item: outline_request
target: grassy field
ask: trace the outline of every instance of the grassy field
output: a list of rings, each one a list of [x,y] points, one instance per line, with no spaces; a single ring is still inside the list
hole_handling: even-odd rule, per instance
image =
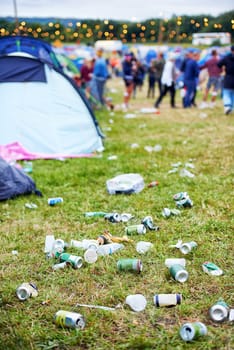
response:
[[[34,161],[32,177],[43,194],[42,198],[31,195],[0,203],[1,263],[0,305],[1,309],[0,326],[0,349],[59,349],[128,350],[139,349],[228,349],[234,349],[233,326],[227,322],[220,324],[212,322],[208,315],[208,310],[221,296],[230,306],[234,307],[233,287],[233,115],[225,116],[220,98],[215,109],[200,110],[196,108],[185,110],[181,108],[181,99],[177,91],[177,109],[170,109],[167,97],[162,103],[160,114],[141,114],[140,108],[153,106],[153,99],[146,99],[145,87],[131,102],[131,108],[128,113],[134,114],[135,118],[125,118],[126,114],[117,106],[113,114],[106,110],[97,111],[96,116],[106,137],[104,141],[105,151],[92,159],[46,160]],[[152,216],[154,223],[160,227],[160,231],[147,231],[145,236],[132,236],[134,243],[126,243],[124,249],[112,255],[98,258],[95,264],[85,264],[79,269],[52,270],[54,259],[45,259],[44,244],[46,235],[51,234],[68,242],[72,239],[96,238],[106,230],[116,236],[123,236],[126,224],[106,221],[102,218],[87,218],[83,215],[86,211],[128,212],[134,215],[131,224],[139,223],[147,215]],[[184,257],[180,251],[170,247],[179,239],[186,241],[195,240],[198,245],[197,249],[186,257],[189,280],[182,284],[173,280],[164,264],[165,258]],[[106,180],[123,173],[138,173],[144,178],[145,186],[141,193],[130,195],[109,195],[106,188]],[[53,316],[60,309],[82,313],[87,321],[84,330],[62,329],[53,323]],[[207,325],[208,335],[186,344],[179,336],[179,328],[184,322],[201,321]],[[162,212],[163,207],[174,208],[173,194],[186,190],[195,205],[191,208],[183,209],[180,216],[164,218]],[[181,293],[183,297],[182,304],[172,308],[156,308],[153,303],[153,296],[159,293]],[[144,267],[140,274],[118,271],[116,265],[117,259],[124,258],[141,258]],[[39,296],[20,303],[14,291],[21,283],[30,281],[37,284]],[[143,294],[148,302],[144,312],[135,313],[124,303],[126,296],[138,293]],[[107,82],[115,105],[122,104],[123,86],[121,79]],[[181,177],[178,172],[169,174],[173,163],[181,162],[180,170],[188,161],[196,167],[187,169],[195,174],[195,178]],[[204,261],[212,261],[224,271],[223,276],[215,277],[204,273],[201,266]],[[135,243],[142,239],[153,243],[154,247],[143,256],[136,252]],[[93,304],[114,307],[120,303],[122,308],[110,311],[77,307],[77,303]],[[52,207],[48,206],[47,198],[63,196],[63,204]],[[162,145],[161,152],[149,152],[143,147]],[[38,209],[30,210],[24,206],[29,202],[37,203]],[[156,179],[160,186],[148,188],[147,184]],[[83,252],[70,247],[69,252],[83,256]],[[116,160],[109,160],[108,156],[117,156]],[[19,255],[13,255],[11,250],[17,250]],[[131,148],[133,143],[138,144],[138,148]],[[202,99],[199,92],[197,100]]]

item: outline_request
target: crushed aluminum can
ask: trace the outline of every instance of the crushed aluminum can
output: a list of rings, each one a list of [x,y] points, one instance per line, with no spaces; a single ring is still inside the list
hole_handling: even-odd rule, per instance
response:
[[[83,260],[82,257],[77,256],[66,253],[62,253],[59,257],[60,262],[65,262],[70,263],[73,268],[76,269],[81,268],[82,264],[83,264]]]
[[[134,217],[134,216],[128,213],[122,213],[120,216],[122,222],[127,222]]]
[[[50,206],[54,206],[60,203],[63,203],[63,198],[61,197],[56,197],[54,198],[48,198],[48,203]]]
[[[104,217],[104,219],[109,221],[113,223],[116,223],[121,221],[121,216],[117,213],[107,213]]]
[[[188,341],[188,342],[196,339],[207,334],[207,329],[206,325],[200,322],[196,322],[192,323],[186,323],[183,325],[181,327],[179,332],[181,337],[184,341]]]
[[[205,262],[202,264],[202,268],[204,272],[210,275],[215,276],[219,276],[223,274],[223,272],[218,266],[211,262]]]
[[[69,328],[79,329],[83,329],[85,326],[85,322],[84,318],[81,314],[73,312],[71,312],[63,310],[60,310],[56,312],[54,316],[54,322],[59,326]]]
[[[153,220],[151,216],[146,216],[146,217],[142,219],[141,223],[146,227],[146,229],[158,231],[159,229],[159,227],[154,225]]]
[[[176,201],[182,200],[187,198],[188,196],[187,192],[178,192],[180,193],[175,193],[177,194],[173,195],[173,199]]]
[[[209,310],[209,314],[211,319],[215,322],[222,322],[228,319],[229,313],[229,306],[222,300],[220,300],[214,304]]]
[[[179,208],[191,208],[193,206],[193,202],[188,196],[187,198],[180,200],[176,201],[176,206]]]
[[[31,297],[36,297],[38,294],[37,286],[33,283],[29,282],[31,283],[22,283],[16,290],[16,294],[18,298],[20,301],[24,301]]]
[[[85,215],[85,217],[106,217],[104,216],[108,213],[104,212],[87,212],[83,215]]]
[[[197,248],[197,243],[193,241],[189,242],[183,243],[179,246],[180,251],[184,254],[186,254],[190,253],[193,249]]]
[[[117,265],[118,270],[121,271],[135,271],[139,273],[142,271],[143,267],[143,265],[140,259],[136,259],[126,258],[127,259],[122,259],[118,260]]]
[[[172,265],[169,269],[171,275],[174,279],[175,280],[181,283],[182,283],[186,282],[189,276],[188,272],[187,271],[183,266],[179,264],[174,264],[176,265]]]

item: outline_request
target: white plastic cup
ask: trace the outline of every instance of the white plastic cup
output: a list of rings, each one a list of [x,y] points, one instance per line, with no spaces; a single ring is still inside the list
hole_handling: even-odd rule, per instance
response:
[[[99,246],[97,250],[97,254],[101,256],[108,255],[109,255],[125,247],[123,246],[125,245],[118,243],[109,243],[111,244],[107,244]]]
[[[95,250],[91,248],[90,248],[86,250],[84,254],[84,259],[87,263],[91,264],[96,262],[98,258],[98,256],[96,250]]]
[[[138,253],[143,254],[144,254],[148,251],[153,247],[153,244],[151,242],[139,241],[136,245],[136,249]]]
[[[147,301],[145,297],[141,294],[136,294],[132,295],[128,295],[126,298],[125,302],[133,311],[138,312],[143,311],[145,308],[147,304]]]

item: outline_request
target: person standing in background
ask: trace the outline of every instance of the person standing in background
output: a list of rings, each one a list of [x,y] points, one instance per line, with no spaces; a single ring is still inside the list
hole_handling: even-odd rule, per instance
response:
[[[129,108],[129,102],[131,98],[133,91],[134,87],[134,83],[133,79],[134,77],[133,64],[132,65],[133,58],[131,54],[129,53],[128,52],[125,56],[123,61],[122,64],[123,78],[125,86],[124,98],[123,109],[126,110]]]
[[[155,75],[156,81],[157,84],[158,82],[159,93],[161,96],[162,90],[162,86],[161,79],[163,70],[165,63],[165,61],[164,56],[162,52],[159,52],[158,55],[157,59],[154,62],[154,66],[156,71]]]
[[[185,94],[183,101],[184,108],[189,108],[192,106],[194,94],[195,94],[197,83],[197,79],[199,75],[199,68],[197,63],[195,59],[194,60],[194,55],[193,50],[188,50],[185,61],[184,62],[181,69],[184,73],[184,78]]]
[[[226,115],[230,114],[233,111],[234,107],[234,45],[232,45],[231,48],[231,53],[227,55],[219,61],[218,62],[217,64],[219,68],[223,68],[225,73],[224,77],[223,86],[223,97],[224,111]]]
[[[200,67],[200,70],[205,69],[207,69],[209,78],[207,84],[201,105],[198,107],[202,109],[210,106],[207,103],[208,94],[211,88],[213,88],[211,100],[210,107],[213,108],[215,103],[218,92],[220,88],[221,82],[221,74],[222,70],[217,64],[219,60],[218,54],[216,50],[212,50],[211,55],[211,57],[205,64]]]
[[[93,73],[93,78],[95,82],[98,94],[98,98],[100,103],[103,105],[105,105],[104,93],[105,87],[106,82],[109,76],[107,64],[105,58],[103,58],[103,49],[98,49],[96,53],[96,59],[94,64]]]

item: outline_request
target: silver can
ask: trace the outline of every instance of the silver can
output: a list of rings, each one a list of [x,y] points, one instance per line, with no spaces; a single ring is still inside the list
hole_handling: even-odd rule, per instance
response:
[[[22,283],[16,290],[16,294],[18,298],[20,301],[24,301],[31,297],[36,297],[38,295],[38,291],[36,285],[33,283]]]
[[[215,322],[222,322],[228,319],[229,311],[229,306],[222,300],[220,300],[212,306],[209,310],[209,314],[211,319]]]
[[[207,334],[207,329],[206,325],[200,322],[194,322],[192,323],[186,323],[181,327],[179,332],[181,337],[184,341],[188,341],[188,342],[196,339]]]
[[[54,316],[54,321],[58,326],[63,327],[70,328],[83,329],[85,326],[85,322],[84,317],[80,314],[75,312],[71,312],[63,310],[60,310],[56,312]]]

